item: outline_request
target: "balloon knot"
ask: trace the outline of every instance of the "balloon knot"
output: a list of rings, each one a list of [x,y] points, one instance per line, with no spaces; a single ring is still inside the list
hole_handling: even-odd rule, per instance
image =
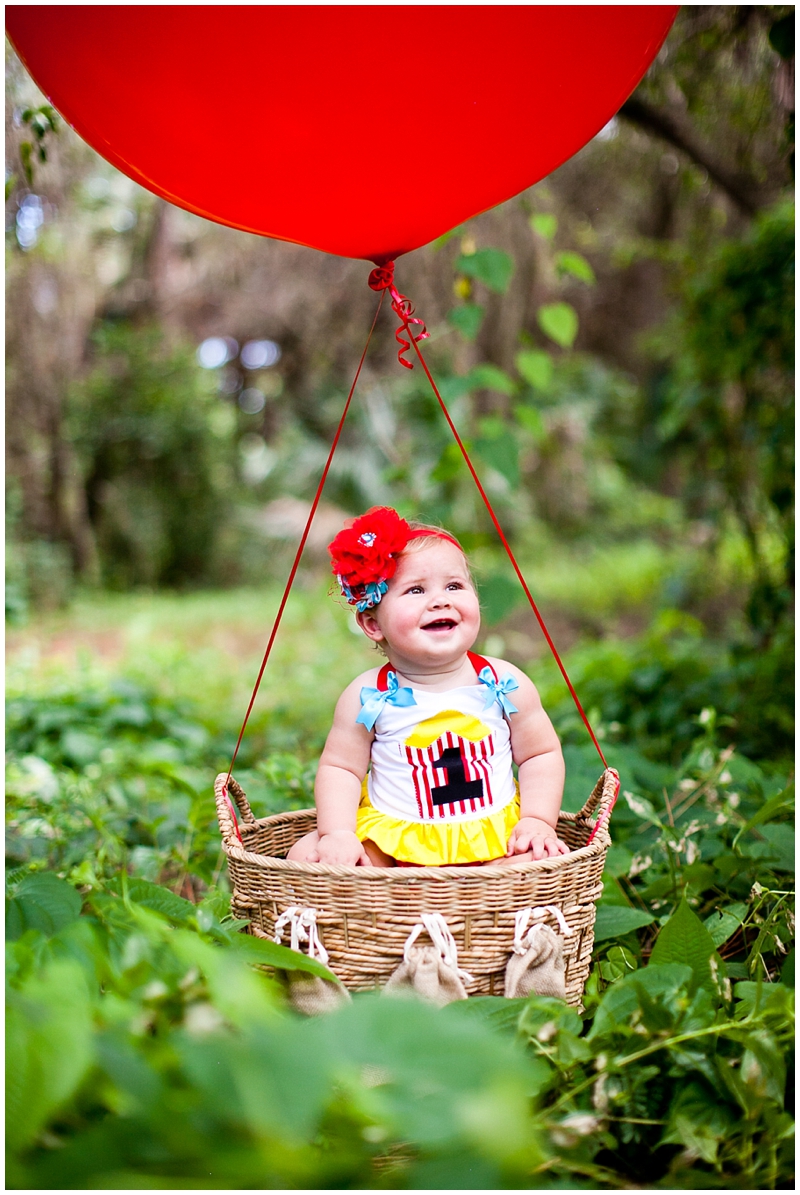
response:
[[[375,291],[379,291],[392,288],[394,280],[394,262],[389,262],[384,265],[377,267],[371,271],[368,280],[369,287]]]

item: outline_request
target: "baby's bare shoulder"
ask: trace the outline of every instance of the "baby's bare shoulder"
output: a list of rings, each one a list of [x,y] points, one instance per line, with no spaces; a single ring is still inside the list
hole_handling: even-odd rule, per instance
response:
[[[362,688],[377,688],[377,679],[381,668],[372,668],[353,679],[342,692],[337,703],[337,709],[340,707],[349,708],[353,706],[360,708],[360,696]]]
[[[494,669],[500,681],[509,675],[517,681],[518,689],[514,691],[512,699],[520,712],[533,713],[538,711],[541,707],[541,702],[537,689],[531,680],[521,668],[503,659],[492,657],[486,657]]]
[[[485,658],[492,666],[500,679],[509,674],[523,686],[535,690],[533,683],[525,672],[517,666],[503,659],[489,656],[483,658]]]

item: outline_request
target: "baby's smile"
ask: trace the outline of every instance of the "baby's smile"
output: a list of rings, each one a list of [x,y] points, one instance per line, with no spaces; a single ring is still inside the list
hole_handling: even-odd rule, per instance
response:
[[[445,633],[450,631],[458,625],[455,619],[448,617],[440,617],[422,625],[421,629],[426,632],[433,633]]]

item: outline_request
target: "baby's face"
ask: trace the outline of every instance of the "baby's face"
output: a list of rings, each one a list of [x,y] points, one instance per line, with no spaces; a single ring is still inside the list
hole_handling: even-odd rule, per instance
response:
[[[403,556],[380,604],[358,618],[367,636],[377,641],[384,640],[390,659],[399,666],[403,660],[423,667],[444,664],[459,657],[473,646],[480,630],[480,612],[478,598],[468,574],[464,556],[455,545],[443,540],[435,545]]]

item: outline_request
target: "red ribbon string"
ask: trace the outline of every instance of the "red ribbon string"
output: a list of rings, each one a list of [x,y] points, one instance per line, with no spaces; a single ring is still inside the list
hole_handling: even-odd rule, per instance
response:
[[[402,310],[393,303],[393,307],[403,322],[405,327],[412,339],[416,354],[475,483],[508,556],[567,686],[582,720],[603,763],[604,769],[608,767],[605,757],[564,665],[537,606],[497,517],[475,469],[470,457],[438,389],[417,343],[423,337],[415,337]]]
[[[241,845],[243,846],[243,842],[239,827],[238,821],[235,810],[228,793],[227,785],[222,790],[223,796],[227,804],[233,819],[235,832]],[[229,774],[228,781],[230,778]]]
[[[620,779],[619,774],[614,768],[610,770],[615,779],[615,789],[613,797],[608,808],[598,819],[585,845],[590,845],[600,828],[609,821],[617,800],[620,789]]]
[[[383,301],[383,293],[380,300],[340,418],[306,523],[271,631],[265,653],[256,680],[230,764],[225,786],[230,782],[234,766],[243,737],[282,618],[314,517],[318,507],[336,448],[338,444],[360,374],[377,322]]]
[[[392,301],[392,308],[401,321],[401,325],[396,331],[395,336],[400,348],[398,352],[398,361],[404,368],[413,369],[413,363],[405,359],[405,354],[413,344],[430,337],[424,321],[415,316],[414,308],[410,300],[394,287],[394,263],[390,262],[383,266],[377,267],[369,275],[368,283],[371,289],[378,291],[389,290]],[[422,330],[415,336],[411,324],[420,326]],[[408,331],[411,341],[404,338],[403,331]]]

